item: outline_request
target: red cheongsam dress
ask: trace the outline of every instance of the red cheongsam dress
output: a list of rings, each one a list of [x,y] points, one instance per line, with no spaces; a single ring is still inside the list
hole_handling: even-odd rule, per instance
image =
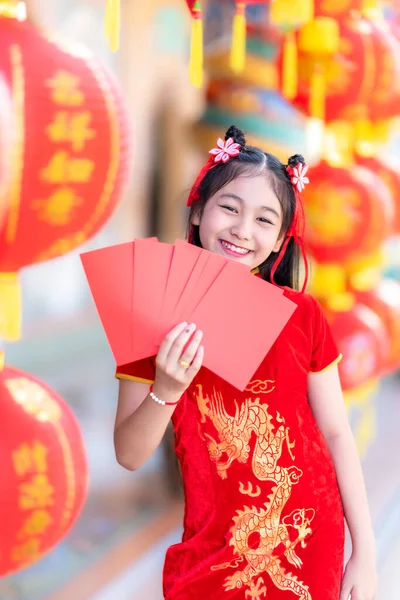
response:
[[[285,295],[299,305],[244,391],[241,392],[203,367],[173,414],[177,455],[180,461],[185,491],[184,532],[182,542],[168,548],[164,569],[164,600],[338,600],[343,570],[344,550],[344,515],[333,463],[329,451],[308,403],[307,392],[307,373],[321,372],[341,360],[327,322],[318,303],[309,295],[285,289]],[[151,382],[154,376],[154,359],[120,367],[116,376]]]

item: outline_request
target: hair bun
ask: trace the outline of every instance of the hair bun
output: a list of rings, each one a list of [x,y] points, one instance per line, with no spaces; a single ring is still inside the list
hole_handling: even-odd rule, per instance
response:
[[[295,154],[288,159],[288,166],[292,167],[292,168],[296,167],[296,166],[299,162],[304,165],[306,164],[305,160],[302,155],[299,154]]]
[[[234,142],[239,144],[243,149],[246,145],[246,140],[244,134],[240,129],[233,125],[231,126],[230,126],[226,132],[225,137],[225,141],[229,139],[229,138],[233,138]]]

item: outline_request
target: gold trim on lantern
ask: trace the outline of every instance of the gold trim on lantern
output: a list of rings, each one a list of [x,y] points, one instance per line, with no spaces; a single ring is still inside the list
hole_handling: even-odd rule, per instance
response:
[[[103,93],[110,124],[110,161],[102,193],[98,203],[92,215],[80,233],[84,235],[86,240],[89,237],[96,225],[96,221],[101,217],[110,201],[111,196],[114,189],[118,174],[120,163],[120,131],[116,107],[110,86],[104,74],[94,61],[88,61],[88,65],[95,77],[97,82]]]
[[[21,291],[17,273],[0,273],[0,338],[9,341],[17,341],[21,335]]]
[[[21,199],[22,177],[24,166],[25,132],[25,116],[24,112],[25,104],[25,77],[22,59],[21,48],[16,44],[12,44],[9,50],[12,73],[12,94],[15,118],[15,134],[16,138],[14,155],[12,161],[14,171],[12,181],[9,208],[7,221],[5,229],[5,238],[7,243],[12,243],[15,239],[17,228]]]
[[[61,518],[61,527],[64,527],[71,519],[72,515],[72,511],[75,505],[76,495],[76,480],[73,459],[70,445],[64,431],[59,422],[53,424],[56,433],[62,450],[65,468],[66,486],[66,497]]]

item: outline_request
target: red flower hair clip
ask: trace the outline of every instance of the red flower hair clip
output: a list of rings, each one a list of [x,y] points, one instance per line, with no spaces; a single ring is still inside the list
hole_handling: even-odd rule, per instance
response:
[[[240,152],[240,144],[233,141],[235,140],[231,137],[224,142],[221,138],[218,138],[217,143],[217,147],[209,151],[209,154],[213,155],[215,163],[221,162],[226,163],[231,157],[238,156]]]

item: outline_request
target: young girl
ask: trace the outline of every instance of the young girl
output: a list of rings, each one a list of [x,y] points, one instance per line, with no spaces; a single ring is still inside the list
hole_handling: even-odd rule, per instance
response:
[[[287,166],[258,148],[248,146],[241,131],[232,126],[212,151],[190,194],[189,242],[242,263],[257,276],[284,287],[284,293],[298,307],[242,394],[203,366],[202,332],[193,324],[181,323],[166,336],[156,358],[119,367],[116,375],[121,379],[115,429],[116,456],[120,464],[131,470],[136,470],[156,451],[171,417],[175,428],[176,450],[181,466],[185,492],[184,534],[182,542],[168,549],[164,571],[164,596],[166,600],[297,600],[373,600],[375,596],[376,583],[373,535],[360,463],[347,419],[338,374],[339,355],[320,305],[309,295],[295,290],[302,237],[301,191],[307,181],[302,156],[291,157]],[[344,544],[344,514],[352,537],[352,554],[343,576]]]

